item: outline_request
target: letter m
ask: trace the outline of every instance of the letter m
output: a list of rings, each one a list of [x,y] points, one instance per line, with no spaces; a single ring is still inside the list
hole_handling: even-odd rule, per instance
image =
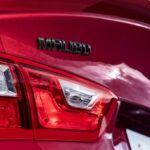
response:
[[[38,49],[43,49],[41,50],[47,49],[51,49],[51,39],[46,39],[39,37],[37,40],[37,45]]]

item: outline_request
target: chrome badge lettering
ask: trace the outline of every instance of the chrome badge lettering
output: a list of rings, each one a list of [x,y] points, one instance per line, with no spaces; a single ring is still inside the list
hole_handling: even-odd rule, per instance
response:
[[[63,52],[73,53],[78,54],[85,55],[89,55],[91,52],[91,46],[89,44],[77,42],[71,41],[67,42],[63,40],[48,38],[43,38],[39,37],[37,40],[37,43],[38,49],[44,50],[48,50],[50,51],[55,50]]]

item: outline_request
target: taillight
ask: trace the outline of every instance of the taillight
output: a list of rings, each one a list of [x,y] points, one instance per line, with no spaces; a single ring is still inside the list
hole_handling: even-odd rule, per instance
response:
[[[65,72],[61,70],[45,66],[35,63],[30,63],[34,66],[29,66],[30,62],[21,59],[17,59],[15,63],[0,62],[0,133],[1,131],[0,139],[17,138],[34,139],[41,140],[46,139],[55,140],[88,141],[92,141],[97,139],[103,132],[109,124],[115,115],[117,108],[117,96],[110,91],[110,90],[103,86],[93,82],[70,73]]]
[[[63,139],[76,140],[85,140],[84,137],[80,139],[73,135],[76,132],[80,135],[86,133],[86,137],[88,135],[87,133],[94,134],[94,137],[88,139],[95,139],[100,136],[100,135],[106,127],[109,119],[108,112],[112,112],[112,106],[117,98],[111,91],[106,88],[102,86],[86,80],[81,78],[70,75],[63,74],[59,74],[52,72],[48,72],[43,70],[27,68],[25,67],[24,69],[27,73],[34,97],[38,116],[39,128],[52,129],[55,131],[57,130],[61,132],[63,130],[69,134],[69,132],[73,134]],[[56,137],[53,139],[57,139]],[[60,137],[57,138],[60,139]]]
[[[18,105],[19,95],[17,91],[16,84],[16,79],[14,75],[13,74],[13,66],[11,66],[0,64],[0,128],[10,128],[19,127],[21,126],[20,121],[19,109]]]

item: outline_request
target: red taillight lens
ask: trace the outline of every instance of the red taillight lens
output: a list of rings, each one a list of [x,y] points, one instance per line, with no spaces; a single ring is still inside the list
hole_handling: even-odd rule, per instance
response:
[[[101,127],[102,120],[106,117],[107,113],[108,112],[112,102],[117,97],[113,93],[106,88],[102,86],[93,83],[80,78],[72,78],[72,76],[59,75],[51,72],[39,71],[35,69],[24,68],[28,75],[31,87],[32,88],[36,105],[39,123],[40,126],[49,129],[63,129],[73,131],[89,131],[87,132],[96,131],[100,131]]]
[[[4,101],[0,101],[0,128],[15,128],[20,127],[20,119],[19,112],[18,103],[15,101],[6,100]]]

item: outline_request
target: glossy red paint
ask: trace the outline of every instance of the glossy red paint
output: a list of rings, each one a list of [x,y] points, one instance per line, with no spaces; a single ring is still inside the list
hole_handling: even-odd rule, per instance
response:
[[[85,72],[83,68],[87,68],[94,65],[95,67],[99,65],[106,66],[110,64],[113,65],[117,64],[124,63],[140,71],[148,77],[150,76],[150,73],[148,69],[149,63],[149,37],[150,39],[149,25],[135,21],[128,20],[115,17],[98,15],[86,14],[45,14],[19,14],[1,15],[1,22],[0,27],[1,39],[6,53],[29,59],[43,64],[61,68],[65,69],[78,74],[80,71],[80,75],[91,79],[95,79],[92,75],[96,73],[100,78],[95,81],[101,83],[103,79],[102,74],[105,72],[91,69]],[[83,56],[52,51],[42,51],[37,49],[37,45],[36,40],[38,36],[46,37],[50,37],[68,40],[86,42],[92,45],[92,51],[91,55],[87,56]],[[131,90],[130,84],[124,80],[116,79],[111,79],[111,82],[106,80],[103,84],[104,84],[110,88],[119,96],[130,100],[138,101],[143,105],[150,105],[149,100],[149,95],[146,89],[140,89],[138,84],[141,84],[142,77],[138,82],[137,79],[132,79],[128,73],[125,78],[130,81],[131,80],[136,83],[133,89]],[[122,70],[124,68],[129,69],[125,66],[117,66]],[[134,94],[136,88],[139,94]],[[141,102],[140,98],[141,99],[146,102]],[[84,27],[86,24],[86,28]],[[112,83],[115,82],[116,84]]]
[[[4,53],[0,54],[0,58],[11,59],[11,55],[20,57],[16,59],[17,62],[21,58],[32,61],[31,64],[38,63],[47,66],[51,66],[71,72],[93,81],[104,85],[108,87],[120,97],[127,99],[131,102],[150,107],[150,97],[149,93],[150,85],[149,76],[150,78],[149,61],[149,50],[150,28],[147,17],[149,16],[149,2],[144,0],[136,1],[113,0],[113,11],[116,5],[120,8],[124,7],[132,9],[134,5],[134,10],[143,14],[138,18],[133,15],[130,15],[130,11],[112,13],[112,11],[98,10],[103,1],[106,9],[111,3],[107,1],[91,0],[87,2],[83,0],[79,1],[61,1],[42,1],[45,4],[41,5],[41,1],[33,1],[28,2],[20,1],[20,3],[17,1],[6,0],[1,2],[0,8],[1,12],[0,19],[0,36],[1,40],[0,51]],[[118,149],[125,150],[129,150],[128,142],[125,135],[125,128],[114,132],[108,128],[98,141],[91,143],[69,142],[43,141],[37,141],[33,142],[29,141],[0,141],[0,147],[3,149],[33,149],[42,150],[55,149],[59,150],[66,149],[76,149],[101,150],[105,149],[112,150],[117,149],[117,145],[122,144]],[[86,42],[92,45],[92,54],[88,56],[83,56],[52,51],[42,51],[38,50],[36,40],[38,36],[63,39],[68,41],[73,40],[73,41]],[[33,138],[33,134],[37,133],[35,128],[32,133],[32,130],[19,133],[25,136],[23,139],[29,138]],[[35,109],[32,109],[31,112],[31,116],[34,124],[37,118],[34,117]],[[19,131],[16,130],[8,133],[13,137],[17,136]],[[109,124],[110,128],[114,128],[113,121]],[[113,137],[118,140],[113,146]],[[42,132],[40,137],[45,138],[45,133]],[[52,136],[57,137],[58,136],[55,131]],[[5,130],[1,131],[2,132],[5,140]],[[30,102],[32,108],[34,108],[33,102]],[[119,135],[112,137],[112,134]],[[27,83],[27,78],[23,80]],[[28,92],[28,97],[32,97]],[[35,123],[32,127],[36,127]],[[14,6],[11,9],[10,6]]]

